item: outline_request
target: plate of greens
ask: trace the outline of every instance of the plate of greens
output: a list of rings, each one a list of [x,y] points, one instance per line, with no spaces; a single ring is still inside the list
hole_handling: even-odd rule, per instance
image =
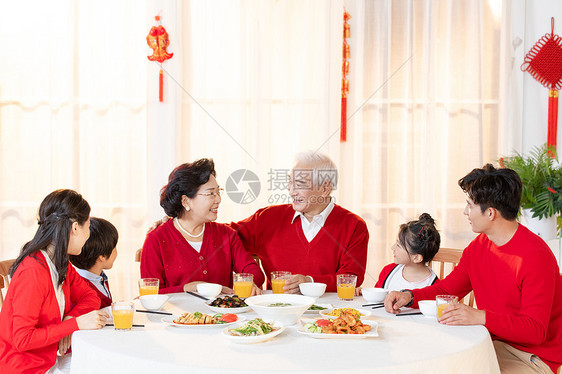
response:
[[[325,304],[315,303],[304,312],[304,314],[317,314],[325,310],[330,310],[334,307],[333,306],[332,304]]]
[[[265,321],[260,318],[256,318],[245,323],[232,326],[226,328],[221,332],[227,339],[233,342],[243,344],[250,344],[264,342],[278,335],[284,331],[285,327],[280,322],[274,321]]]

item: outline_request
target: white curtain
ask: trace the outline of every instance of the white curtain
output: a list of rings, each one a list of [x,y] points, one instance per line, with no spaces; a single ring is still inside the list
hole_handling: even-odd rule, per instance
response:
[[[262,191],[254,201],[241,205],[225,195],[218,217],[222,223],[245,218],[257,209],[270,204],[287,202],[286,175],[296,152],[311,149],[330,155],[341,168],[336,202],[362,216],[367,221],[371,236],[366,284],[372,286],[382,265],[391,261],[390,248],[400,224],[427,211],[437,219],[444,245],[462,247],[473,237],[462,215],[464,197],[456,183],[466,172],[496,158],[503,133],[498,125],[502,34],[502,18],[494,1],[363,1],[283,0],[247,1],[75,2],[70,0],[29,5],[15,2],[0,4],[0,39],[4,46],[0,58],[0,82],[0,258],[15,258],[22,244],[30,239],[36,227],[35,214],[41,199],[54,188],[77,188],[92,205],[92,215],[109,219],[119,228],[118,260],[109,274],[114,297],[127,299],[135,296],[138,265],[133,262],[134,253],[142,244],[147,225],[164,213],[158,203],[158,192],[174,165],[202,157],[214,157],[220,185],[226,186],[229,175],[239,169],[248,169],[259,177]],[[343,6],[351,13],[351,59],[348,143],[339,144]],[[160,66],[145,59],[150,53],[144,39],[159,12],[170,35],[172,59],[164,63],[164,104],[157,101],[157,77]]]

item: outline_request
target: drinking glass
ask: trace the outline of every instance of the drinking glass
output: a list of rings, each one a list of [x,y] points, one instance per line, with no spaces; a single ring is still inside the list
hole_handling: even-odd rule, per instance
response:
[[[134,305],[132,302],[120,301],[118,302],[113,302],[111,306],[115,330],[122,331],[126,331],[131,329],[133,323],[134,309]]]
[[[252,291],[253,285],[253,275],[248,273],[234,273],[234,279],[233,283],[234,287],[234,294],[238,295],[241,298],[246,298],[250,296]]]
[[[352,274],[337,274],[337,291],[339,299],[343,301],[352,301],[355,293],[355,289],[357,280],[357,276]]]
[[[157,278],[143,278],[138,281],[139,287],[139,292],[140,296],[148,295],[153,294],[158,294],[159,288],[159,279]]]
[[[437,318],[441,317],[443,314],[444,309],[445,309],[450,306],[458,303],[458,297],[453,295],[438,295],[437,297],[436,295],[437,311]]]
[[[284,292],[283,288],[285,285],[287,280],[289,280],[291,276],[291,272],[285,271],[275,271],[271,273],[271,282],[272,290],[274,294],[283,294]]]

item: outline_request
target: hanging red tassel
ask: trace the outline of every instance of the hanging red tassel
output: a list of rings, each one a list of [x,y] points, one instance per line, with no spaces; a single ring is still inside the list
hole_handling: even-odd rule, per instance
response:
[[[165,29],[161,24],[160,16],[156,15],[155,20],[160,24],[157,26],[153,26],[150,31],[146,38],[148,46],[153,49],[153,54],[147,57],[150,61],[154,61],[159,62],[161,67],[159,75],[159,101],[163,103],[163,74],[162,63],[166,60],[172,58],[173,53],[167,53],[166,49],[169,45],[169,39],[168,34]]]
[[[521,67],[522,70],[530,73],[534,79],[549,89],[548,120],[547,145],[556,149],[557,141],[558,96],[558,92],[562,87],[562,38],[558,35],[554,34],[554,18],[551,18],[551,33],[544,35],[531,49],[527,54]],[[555,157],[555,152],[549,152],[552,157]]]
[[[341,117],[340,138],[340,142],[346,142],[347,138],[347,95],[349,92],[349,81],[347,77],[349,73],[349,67],[350,63],[348,60],[350,57],[350,47],[345,39],[350,38],[350,25],[346,22],[352,17],[344,10],[343,20],[344,18],[343,33],[342,66],[342,77],[341,100]]]
[[[347,138],[347,117],[346,119],[347,113],[347,97],[342,96],[341,101],[341,121],[340,138],[340,142],[345,142]]]
[[[161,69],[159,73],[159,101],[162,102],[163,102],[163,70]]]
[[[557,141],[557,129],[558,107],[558,91],[554,90],[549,90],[548,120],[548,138],[547,143],[549,147],[552,146],[556,149]]]

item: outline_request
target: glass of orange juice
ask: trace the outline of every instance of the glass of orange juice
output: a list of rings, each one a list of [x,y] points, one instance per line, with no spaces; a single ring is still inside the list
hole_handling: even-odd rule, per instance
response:
[[[274,294],[283,294],[284,292],[283,287],[285,286],[287,279],[288,281],[291,275],[291,272],[285,271],[275,271],[271,273],[271,280],[272,290]]]
[[[352,274],[337,274],[337,293],[340,300],[345,301],[352,301],[355,293],[355,289],[357,280],[357,276]]]
[[[113,318],[113,322],[116,330],[121,331],[126,331],[131,329],[133,323],[134,309],[134,304],[131,302],[120,301],[118,302],[113,302],[111,306]]]
[[[138,281],[139,285],[139,292],[140,296],[148,295],[153,294],[158,294],[159,290],[159,279],[157,278],[143,278]]]
[[[248,273],[235,273],[234,276],[233,287],[234,285],[234,294],[238,295],[241,298],[246,298],[250,296],[252,291],[253,285],[253,275]]]
[[[444,309],[445,309],[450,306],[458,303],[458,297],[453,295],[438,295],[437,297],[436,295],[437,313],[437,318],[440,318],[443,314]]]

